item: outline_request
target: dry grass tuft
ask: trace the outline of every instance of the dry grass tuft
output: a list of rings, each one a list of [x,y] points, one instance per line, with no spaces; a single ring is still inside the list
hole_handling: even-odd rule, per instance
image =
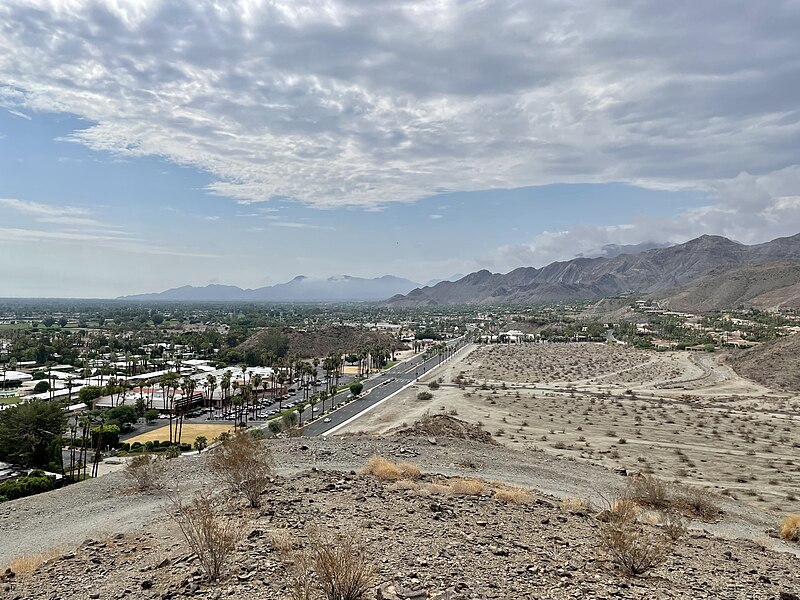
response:
[[[470,478],[468,479],[454,479],[449,482],[450,493],[455,495],[476,496],[484,494],[487,490],[487,486],[484,481],[477,479]]]
[[[47,561],[52,559],[57,558],[63,554],[63,550],[54,548],[43,553],[20,556],[14,559],[5,567],[9,569],[17,576],[24,576],[32,573]]]
[[[291,535],[289,531],[285,529],[278,529],[268,532],[267,537],[271,546],[282,558],[286,559],[291,553],[293,549],[293,544]]]
[[[573,497],[568,497],[561,500],[560,504],[562,509],[569,512],[584,512],[589,511],[591,507],[589,501],[583,498]]]
[[[394,491],[402,491],[417,490],[420,488],[420,484],[418,482],[410,480],[398,480],[388,485],[387,489]]]
[[[507,503],[516,504],[526,504],[533,501],[533,496],[529,491],[521,488],[505,486],[494,490],[494,498]]]
[[[779,534],[782,539],[792,542],[800,542],[800,514],[793,514],[784,518],[779,529]]]
[[[430,483],[419,487],[418,493],[423,496],[439,495],[442,496],[450,494],[451,490],[450,486],[444,484],[434,483]]]
[[[384,481],[397,481],[405,479],[418,479],[421,475],[421,471],[416,465],[407,462],[395,463],[385,458],[378,455],[373,455],[368,460],[366,465],[362,468],[361,473],[365,475],[370,475]]]

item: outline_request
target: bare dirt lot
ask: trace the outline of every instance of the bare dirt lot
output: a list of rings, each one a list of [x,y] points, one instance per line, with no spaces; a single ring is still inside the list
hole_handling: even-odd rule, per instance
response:
[[[514,449],[541,451],[575,460],[633,472],[651,473],[662,478],[707,487],[756,507],[780,514],[800,511],[800,399],[795,395],[773,390],[739,376],[715,354],[683,352],[651,352],[604,344],[576,343],[479,346],[461,356],[339,432],[385,433],[432,413],[445,413],[484,427],[500,442]],[[425,390],[433,398],[421,401],[417,395]]]

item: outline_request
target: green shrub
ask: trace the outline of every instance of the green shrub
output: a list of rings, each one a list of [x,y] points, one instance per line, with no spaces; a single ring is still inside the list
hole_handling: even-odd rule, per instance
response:
[[[158,448],[161,444],[158,440],[154,440],[153,442],[152,440],[152,447],[153,449]],[[165,442],[164,444],[165,446],[169,445],[169,442]]]
[[[21,477],[3,482],[0,486],[0,496],[4,497],[8,500],[25,497],[55,489],[56,484],[56,480],[55,476],[49,475],[45,475],[43,471],[32,471],[30,475]]]
[[[147,451],[149,452],[153,451],[154,447],[153,441],[146,441],[144,445]]]

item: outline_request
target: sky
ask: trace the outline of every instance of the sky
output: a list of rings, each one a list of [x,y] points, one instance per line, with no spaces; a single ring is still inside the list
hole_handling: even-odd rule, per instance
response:
[[[302,276],[402,276],[419,283],[483,269],[499,272],[583,256],[608,255],[619,246],[650,247],[713,233],[751,244],[800,231],[800,0],[758,2],[515,0],[314,0],[184,0],[3,0],[0,4],[0,297],[111,297],[214,282],[255,288]]]

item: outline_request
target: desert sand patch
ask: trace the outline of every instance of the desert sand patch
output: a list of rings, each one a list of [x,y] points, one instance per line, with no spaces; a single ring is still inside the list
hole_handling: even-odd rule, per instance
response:
[[[516,449],[545,452],[628,471],[650,473],[666,479],[711,487],[716,491],[783,514],[800,510],[800,415],[800,399],[741,378],[711,354],[683,352],[660,353],[599,344],[532,344],[515,346],[481,346],[450,363],[341,431],[383,433],[414,422],[426,414],[445,413],[484,427],[500,442]],[[433,395],[428,401],[416,398],[423,390]]]

